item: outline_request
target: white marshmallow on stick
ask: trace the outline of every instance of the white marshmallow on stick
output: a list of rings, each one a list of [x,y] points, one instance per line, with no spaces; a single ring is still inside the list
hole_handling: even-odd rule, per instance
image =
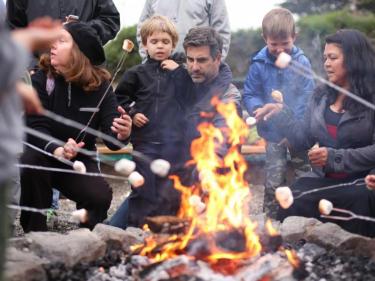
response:
[[[130,53],[133,49],[134,48],[134,44],[131,40],[127,39],[126,38],[123,42],[122,49],[128,53]]]
[[[319,210],[322,215],[328,215],[332,212],[333,208],[333,206],[332,202],[329,202],[331,201],[325,199],[321,199],[319,202]]]
[[[196,195],[192,195],[189,199],[189,204],[195,209],[198,214],[201,214],[206,208],[206,207],[205,203],[203,203],[200,197],[201,196]]]
[[[78,209],[80,210],[76,210],[71,213],[72,218],[75,222],[80,223],[86,223],[88,220],[88,213],[86,209]]]
[[[249,126],[254,126],[257,122],[255,117],[249,116],[251,117],[247,117],[246,120],[246,124]]]
[[[284,52],[283,52],[279,54],[275,62],[275,64],[278,68],[282,68],[282,69],[287,67],[290,63],[292,59],[290,55]]]
[[[151,171],[155,174],[161,177],[164,177],[168,175],[169,171],[171,166],[169,162],[163,159],[156,159],[151,162],[150,167]]]
[[[82,174],[85,174],[87,170],[86,171],[86,167],[84,163],[80,161],[77,160],[73,162],[73,169],[78,172]]]
[[[136,188],[142,186],[144,183],[144,178],[139,172],[135,171],[129,175],[128,179],[131,185]]]
[[[123,158],[116,162],[114,168],[116,172],[123,174],[127,176],[131,174],[135,169],[136,168],[136,164],[135,162],[128,159]]]
[[[273,90],[271,94],[272,97],[275,102],[279,103],[283,103],[283,95],[280,91],[276,90]]]
[[[275,196],[280,205],[283,209],[287,209],[293,204],[294,200],[293,195],[289,187],[285,186],[283,187],[278,187],[275,191]]]

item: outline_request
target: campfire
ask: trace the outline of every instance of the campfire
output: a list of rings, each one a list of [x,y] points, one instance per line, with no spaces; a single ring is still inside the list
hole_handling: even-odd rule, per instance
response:
[[[234,103],[227,104],[220,102],[218,98],[213,98],[211,102],[217,111],[225,118],[227,126],[225,130],[214,127],[211,122],[203,122],[198,127],[201,136],[193,141],[191,145],[191,153],[192,159],[186,164],[196,166],[199,177],[199,181],[190,186],[184,186],[177,176],[170,176],[174,183],[175,188],[181,192],[181,206],[177,217],[163,217],[149,218],[145,228],[157,232],[147,238],[144,244],[133,247],[134,253],[147,257],[157,264],[183,255],[192,261],[200,260],[206,262],[215,272],[219,272],[225,275],[232,275],[242,269],[245,264],[260,258],[262,254],[272,251],[282,250],[282,241],[280,236],[269,221],[266,226],[267,231],[263,234],[261,239],[257,231],[257,224],[250,220],[248,207],[251,200],[249,185],[244,176],[247,169],[247,164],[244,158],[240,153],[240,147],[244,142],[248,132],[248,127],[238,115]],[[296,269],[300,267],[297,256],[291,251],[285,250],[283,254]],[[228,150],[224,158],[219,157],[216,152],[217,147],[227,144]],[[209,113],[202,113],[206,117],[210,117]]]

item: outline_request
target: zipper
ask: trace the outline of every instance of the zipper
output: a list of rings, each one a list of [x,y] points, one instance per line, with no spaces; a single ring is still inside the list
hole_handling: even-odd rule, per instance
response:
[[[71,105],[71,82],[69,82],[68,87],[68,107],[72,106]]]

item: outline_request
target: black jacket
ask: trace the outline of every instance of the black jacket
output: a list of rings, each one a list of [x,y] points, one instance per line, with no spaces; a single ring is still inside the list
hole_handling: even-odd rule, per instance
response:
[[[109,83],[103,83],[98,90],[90,92],[86,92],[72,83],[71,88],[70,102],[68,91],[68,84],[61,75],[55,79],[55,88],[49,97],[46,88],[46,74],[41,70],[32,76],[32,83],[38,94],[44,108],[66,118],[68,118],[86,125],[93,112],[82,111],[82,108],[96,108]],[[42,116],[29,115],[26,120],[28,126],[60,140],[65,142],[70,138],[76,139],[80,132],[80,130],[65,125]],[[117,103],[113,92],[110,90],[107,94],[100,107],[99,111],[92,120],[90,127],[94,129],[100,129],[104,133],[116,137],[116,135],[111,130],[112,120],[120,115],[117,112]],[[28,140],[35,145],[51,153],[59,146],[56,142],[49,143],[46,141],[32,137]],[[90,150],[95,150],[96,137],[87,133],[83,140],[85,144],[84,148]],[[111,143],[104,142],[109,148],[115,150],[120,148]],[[77,142],[82,140],[80,137]]]
[[[135,105],[130,115],[133,116],[137,113],[142,113],[150,120],[147,124],[140,128],[133,126],[131,138],[133,144],[139,142],[150,142],[163,143],[180,141],[182,137],[181,131],[183,126],[181,124],[183,116],[182,109],[175,96],[175,89],[173,72],[164,70],[160,67],[160,62],[149,58],[144,64],[135,66],[128,70],[123,76],[115,91],[119,104],[127,108],[135,100]]]
[[[80,21],[86,22],[97,31],[102,41],[103,45],[107,42],[115,37],[120,27],[120,16],[112,0],[9,0],[7,3],[8,23],[11,28],[25,27],[33,20],[39,17],[47,16],[64,21],[66,16],[73,15],[78,16]]]

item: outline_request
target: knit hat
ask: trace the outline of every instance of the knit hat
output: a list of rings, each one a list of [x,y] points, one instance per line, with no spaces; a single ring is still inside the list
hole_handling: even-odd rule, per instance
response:
[[[95,29],[84,23],[80,22],[71,22],[64,25],[64,29],[66,29],[70,34],[82,53],[88,58],[93,65],[102,65],[105,61],[105,57],[104,50],[102,46],[101,41]]]

